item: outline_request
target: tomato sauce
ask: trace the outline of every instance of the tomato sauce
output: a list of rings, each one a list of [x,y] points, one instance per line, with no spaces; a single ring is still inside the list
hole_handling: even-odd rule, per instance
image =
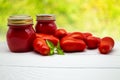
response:
[[[36,33],[40,33],[49,34],[54,34],[57,28],[55,21],[55,16],[54,15],[46,14],[39,14],[41,15],[37,15],[37,22],[35,27],[36,31]]]
[[[6,39],[7,37],[7,43],[10,50],[10,51],[15,52],[25,52],[30,51],[34,48],[32,46],[34,38],[35,38],[35,32],[32,26],[33,24],[32,18],[29,16],[10,16],[8,20],[8,24],[9,28],[7,32]]]

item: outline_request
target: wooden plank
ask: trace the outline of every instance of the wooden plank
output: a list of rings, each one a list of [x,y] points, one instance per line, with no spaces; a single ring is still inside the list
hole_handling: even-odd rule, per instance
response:
[[[66,69],[62,68],[41,68],[25,67],[0,67],[0,80],[120,80],[120,75],[119,77],[120,71],[120,69],[74,69],[64,68]]]
[[[52,68],[50,67],[57,68],[55,67],[62,68],[60,67],[67,68],[120,68],[120,52],[119,45],[120,43],[116,44],[113,50],[110,55],[105,55],[99,54],[98,50],[86,50],[85,52],[71,53],[67,53],[64,55],[59,55],[47,56],[43,56],[39,55],[34,52],[22,53],[14,53],[10,52],[8,48],[7,47],[6,43],[1,43],[0,45],[0,49],[3,49],[0,52],[0,66],[18,66],[35,67],[48,67]]]

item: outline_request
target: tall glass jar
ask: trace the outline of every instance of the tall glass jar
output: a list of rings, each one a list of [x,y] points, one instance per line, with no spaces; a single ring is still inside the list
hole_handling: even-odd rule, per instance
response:
[[[55,21],[55,15],[49,14],[38,14],[37,17],[37,22],[35,27],[36,31],[36,33],[40,33],[49,34],[54,34],[57,28]]]
[[[30,51],[34,48],[32,46],[34,38],[35,38],[35,32],[32,26],[33,25],[33,21],[31,17],[29,16],[21,15],[17,15],[15,16],[10,16],[8,19],[8,24],[9,28],[7,32],[6,39],[7,37],[7,43],[10,50],[10,51],[15,52],[23,52]]]

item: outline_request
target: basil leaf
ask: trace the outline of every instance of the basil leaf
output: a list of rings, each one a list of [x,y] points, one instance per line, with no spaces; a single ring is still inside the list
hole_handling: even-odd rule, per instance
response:
[[[62,55],[64,55],[64,53],[60,46],[60,42],[58,42],[56,48],[54,45],[50,40],[46,40],[46,42],[50,49],[50,54],[48,55],[53,55],[56,50],[57,52],[57,54]]]
[[[60,46],[60,42],[58,42],[56,49],[57,50],[57,54],[62,55],[64,55],[64,53]]]
[[[54,45],[51,41],[47,40],[46,41],[46,42],[50,49],[50,55],[53,55],[54,53],[55,46]]]
[[[46,40],[47,45],[51,48],[55,48],[54,44],[49,40]]]

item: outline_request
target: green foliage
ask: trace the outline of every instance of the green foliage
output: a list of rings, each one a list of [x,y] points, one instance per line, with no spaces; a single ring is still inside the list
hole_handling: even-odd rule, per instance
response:
[[[116,40],[120,40],[120,36],[119,38],[120,32],[120,26],[119,28],[120,22],[120,0],[0,0],[0,41],[3,40],[5,40],[5,35],[7,31],[8,27],[7,26],[7,18],[11,15],[22,14],[26,14],[32,16],[34,20],[34,25],[36,22],[36,14],[55,14],[57,19],[56,18],[56,22],[59,28],[64,28],[68,30],[66,31],[78,31],[87,32],[91,32],[96,35],[102,37],[106,36],[110,36],[116,39]]]

